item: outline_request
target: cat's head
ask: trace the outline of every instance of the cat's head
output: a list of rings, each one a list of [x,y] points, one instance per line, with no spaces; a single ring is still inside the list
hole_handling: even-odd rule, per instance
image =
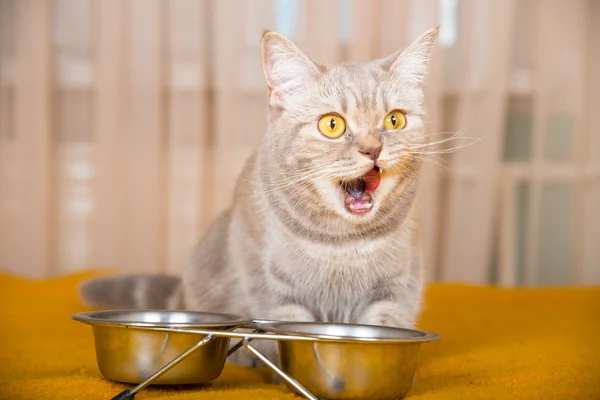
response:
[[[401,196],[403,182],[415,176],[420,159],[419,150],[427,141],[424,117],[424,96],[422,86],[427,75],[430,55],[438,33],[436,28],[424,33],[406,48],[386,58],[364,63],[343,63],[327,67],[315,64],[289,40],[276,32],[266,32],[262,39],[262,61],[269,92],[269,131],[264,142],[270,160],[269,164],[278,179],[272,182],[272,189],[286,191],[291,198],[289,204],[299,204],[308,211],[327,210],[348,220],[360,223],[368,221],[379,212],[392,209]]]

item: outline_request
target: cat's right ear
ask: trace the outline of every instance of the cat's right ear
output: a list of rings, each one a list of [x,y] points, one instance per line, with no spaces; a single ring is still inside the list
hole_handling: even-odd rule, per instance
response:
[[[269,90],[270,101],[285,101],[286,96],[298,90],[317,79],[320,73],[319,67],[314,63],[299,49],[289,40],[282,35],[275,32],[267,31],[262,35],[261,45],[263,69]]]

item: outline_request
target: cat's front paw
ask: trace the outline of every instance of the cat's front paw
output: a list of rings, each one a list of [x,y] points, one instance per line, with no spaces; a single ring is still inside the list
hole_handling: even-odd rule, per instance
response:
[[[277,321],[283,321],[306,322],[311,322],[315,321],[313,314],[306,308],[298,304],[287,304],[275,308],[267,313],[267,319]]]
[[[386,301],[371,304],[357,320],[357,324],[374,325],[395,327],[411,329],[414,327],[415,315],[407,312],[401,304]]]
[[[302,306],[295,304],[287,304],[273,309],[264,314],[264,319],[276,321],[313,321],[315,320],[311,312]],[[277,342],[270,340],[254,340],[249,344],[276,366],[280,366],[280,362]],[[248,350],[244,348],[240,348],[228,358],[229,362],[242,366],[252,366],[250,367],[262,366],[264,363]]]

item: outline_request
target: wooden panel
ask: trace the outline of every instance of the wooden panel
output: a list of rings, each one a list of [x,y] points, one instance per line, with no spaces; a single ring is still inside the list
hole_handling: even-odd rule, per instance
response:
[[[56,196],[55,208],[50,211],[56,218],[56,258],[57,272],[65,273],[87,268],[90,264],[92,243],[91,226],[93,207],[91,184],[93,173],[92,158],[91,105],[92,101],[91,92],[93,76],[91,27],[92,8],[90,0],[79,1],[75,4],[67,0],[60,0],[54,2],[53,17],[53,39],[56,57],[57,90],[55,90],[54,115],[55,142],[57,147],[55,160],[56,176],[54,183]]]
[[[548,79],[544,64],[548,57],[550,50],[544,42],[544,37],[552,37],[553,28],[551,21],[550,7],[541,7],[535,15],[532,22],[534,27],[534,64],[533,68],[534,110],[532,144],[532,154],[530,164],[531,197],[529,206],[527,226],[529,227],[527,239],[526,260],[526,266],[525,283],[529,285],[533,284],[536,273],[538,240],[539,240],[538,229],[540,216],[541,190],[542,181],[540,177],[540,172],[542,160],[542,151],[544,131],[543,129],[544,119],[547,113],[547,103],[545,93]]]
[[[534,285],[540,273],[538,251],[543,224],[541,220],[540,207],[542,203],[542,190],[545,183],[544,176],[550,165],[545,157],[544,150],[547,143],[551,119],[557,112],[570,114],[574,120],[579,119],[577,109],[582,107],[576,105],[576,99],[581,96],[582,87],[578,83],[579,77],[583,75],[581,61],[577,60],[577,46],[572,45],[577,39],[579,28],[582,24],[582,12],[575,6],[565,11],[562,1],[556,0],[540,2],[533,3],[537,6],[533,22],[534,30],[534,65],[533,74],[534,106],[532,156],[530,173],[531,189],[531,198],[528,219],[527,255],[526,264],[529,268],[526,274],[526,284]],[[565,55],[562,62],[557,62],[556,53]],[[574,202],[576,208],[581,206],[579,200]],[[579,191],[577,197],[582,198]],[[576,182],[574,178],[569,183]]]
[[[498,209],[498,220],[497,224],[498,234],[498,261],[497,281],[500,285],[507,286],[514,286],[518,280],[517,268],[518,262],[518,251],[516,247],[515,238],[517,233],[516,214],[517,203],[516,198],[517,181],[513,174],[505,173],[500,188],[500,203]]]
[[[127,81],[125,59],[125,20],[127,3],[120,0],[94,0],[94,39],[96,51],[95,80],[93,109],[94,177],[94,220],[92,225],[93,235],[93,254],[91,258],[93,266],[126,268],[125,255],[128,247],[125,238],[125,226],[127,219],[124,201],[125,181],[125,162],[127,155],[124,148],[125,122],[127,114],[124,108],[127,103]]]
[[[260,39],[263,29],[272,27],[273,5],[271,1],[262,1],[260,8],[255,1],[234,0],[214,4],[214,20],[218,21],[227,18],[232,21],[229,25],[219,24],[214,25],[215,49],[215,87],[213,125],[215,134],[214,141],[214,153],[210,159],[212,168],[208,183],[212,202],[210,209],[212,218],[230,206],[234,186],[239,175],[249,156],[257,145],[264,132],[267,108],[267,87],[260,68]],[[233,123],[234,118],[245,122],[243,124]],[[250,14],[254,16],[251,22],[245,16]],[[240,13],[236,11],[242,9],[249,13]],[[251,78],[254,83],[248,83],[248,79],[243,78]]]
[[[436,164],[438,160],[432,159],[423,163],[422,178],[418,202],[420,210],[423,260],[425,267],[425,276],[427,281],[433,281],[439,279],[438,250],[439,243],[441,181],[443,167]],[[442,112],[441,103],[443,98],[442,75],[442,65],[440,61],[439,43],[434,50],[430,66],[430,72],[425,89],[425,97],[428,129],[432,139],[440,139],[444,136],[438,135],[442,130]],[[414,0],[410,6],[411,14],[408,37],[408,41],[412,40],[425,31],[439,24],[440,17],[439,3],[435,0]],[[432,146],[431,150],[441,149],[440,145]]]
[[[410,30],[410,28],[416,28],[418,24],[412,24],[411,14],[414,7],[418,7],[422,6],[411,0],[380,0],[379,18],[377,23],[380,27],[379,38],[379,51],[382,56],[390,55],[406,46],[419,35]],[[435,5],[433,5],[432,14],[435,15]],[[425,26],[420,23],[419,26]]]
[[[440,21],[440,8],[451,4],[437,0],[391,0],[291,1],[292,12],[278,0],[82,0],[0,0],[0,266],[5,270],[38,277],[93,266],[110,266],[126,271],[179,272],[211,219],[231,203],[232,191],[240,171],[266,128],[266,89],[260,63],[259,41],[263,29],[286,26],[292,38],[315,61],[331,64],[344,59],[364,61],[391,54]],[[596,0],[574,0],[567,9],[561,0],[461,0],[459,4],[459,41],[437,52],[426,92],[428,119],[431,133],[442,132],[442,99],[454,98],[457,106],[450,114],[455,130],[469,128],[463,135],[483,140],[446,158],[447,170],[426,162],[419,202],[422,213],[423,246],[428,280],[497,281],[502,284],[538,284],[541,239],[539,227],[555,220],[548,216],[541,222],[542,189],[563,182],[572,190],[572,276],[575,283],[599,283],[600,250],[596,240],[600,235],[600,118],[594,107],[600,102],[600,47],[600,6]],[[508,98],[532,98],[533,112],[531,151],[501,164],[501,148]],[[569,139],[565,146],[549,146],[548,137]],[[274,7],[288,22],[274,22]],[[490,261],[497,257],[498,271],[490,271]],[[553,127],[564,117],[573,117],[562,126]],[[512,147],[522,144],[510,137]],[[233,116],[245,124],[232,124]],[[52,37],[57,45],[53,59]],[[445,152],[446,144],[434,150]]]
[[[570,265],[565,265],[562,272],[555,273],[569,278],[568,283],[581,281],[585,259],[585,245],[586,241],[585,222],[585,193],[591,182],[586,179],[586,169],[588,162],[586,151],[589,141],[586,129],[587,120],[586,109],[586,93],[582,77],[586,77],[586,61],[589,57],[588,50],[593,53],[593,49],[588,49],[586,38],[590,28],[591,18],[587,0],[578,0],[571,3],[563,28],[566,32],[563,36],[563,43],[569,47],[571,61],[568,70],[568,90],[572,95],[566,94],[567,99],[572,96],[572,103],[566,105],[564,109],[554,110],[556,114],[566,117],[571,116],[571,129],[562,126],[562,136],[568,139],[572,146],[563,156],[567,160],[546,160],[552,162],[563,163],[567,161],[572,164],[577,172],[577,179],[572,183],[571,198],[571,209],[562,211],[571,217],[570,223],[570,232],[566,231],[567,244],[559,247],[566,247],[571,253]],[[554,137],[555,147],[563,145],[561,137]],[[546,149],[551,139],[547,138]],[[552,219],[558,219],[559,215],[555,215]],[[554,259],[561,259],[554,254]]]
[[[0,0],[0,86],[5,90],[0,98],[0,104],[3,108],[3,114],[0,115],[0,138],[7,138],[13,135],[6,132],[9,126],[13,116],[8,110],[7,95],[6,89],[11,89],[14,85],[14,54],[16,50],[16,0]]]
[[[453,170],[449,177],[449,197],[447,207],[444,211],[447,215],[443,232],[442,255],[441,263],[443,280],[484,283],[490,279],[492,254],[493,232],[498,171],[500,165],[501,143],[511,40],[515,1],[498,2],[488,1],[461,1],[461,27],[463,46],[470,49],[465,67],[465,86],[459,94],[459,108],[458,113],[459,129],[468,128],[466,135],[483,139],[475,145],[463,149],[455,153],[451,165]],[[505,31],[501,36],[496,33],[501,30]]]
[[[547,286],[568,285],[572,283],[574,246],[573,217],[574,206],[573,195],[573,180],[553,182],[543,182],[540,197],[541,201],[540,208],[539,226],[530,228],[538,229],[537,254],[538,262],[535,268],[534,284]]]
[[[295,43],[312,59],[318,63],[329,65],[341,61],[342,50],[339,42],[340,32],[339,5],[339,1],[305,0],[301,3],[304,7],[300,11],[298,15],[298,34]]]
[[[381,24],[377,23],[380,12],[381,1],[367,2],[360,0],[352,0],[345,6],[349,7],[351,20],[347,22],[343,20],[339,23],[349,25],[346,29],[350,30],[350,36],[345,59],[351,61],[368,61],[381,56],[379,49],[379,32]]]
[[[274,26],[274,4],[273,0],[245,0],[243,18],[240,22],[243,24],[243,39],[240,44],[240,53],[236,55],[239,60],[237,64],[238,74],[238,89],[244,94],[259,94],[265,100],[266,85],[262,68],[261,52],[260,45],[261,38],[265,30],[273,30]],[[247,142],[254,144],[253,140],[257,135],[240,135],[240,140],[251,139]],[[262,126],[257,126],[256,129],[261,130]]]
[[[15,236],[21,223],[20,218],[20,214],[19,195],[18,188],[20,184],[19,180],[18,167],[19,162],[17,148],[15,140],[0,139],[0,268],[16,273],[20,270],[18,266],[20,265],[19,254],[16,250],[17,237]],[[8,97],[7,95],[0,104],[0,109],[5,116],[5,111],[13,111],[10,106],[14,101],[14,96]],[[13,126],[11,123],[9,132],[14,135]],[[34,275],[26,270],[26,274]]]
[[[15,61],[14,158],[11,166],[15,175],[12,211],[14,224],[5,228],[10,234],[3,234],[4,253],[8,263],[2,267],[9,271],[30,276],[43,276],[52,272],[54,267],[53,228],[52,214],[53,190],[53,145],[51,131],[51,91],[52,87],[51,64],[51,37],[50,27],[52,2],[48,0],[25,0],[16,2],[16,44]]]
[[[93,174],[91,144],[84,142],[73,142],[71,143],[61,143],[56,150],[56,178],[54,184],[57,197],[55,214],[56,244],[56,273],[62,274],[87,269],[93,262],[91,257],[93,245],[91,227],[93,208],[93,200],[91,183]],[[73,104],[70,99],[61,103],[60,107],[67,107]]]
[[[167,191],[166,270],[173,273],[180,272],[191,255],[193,247],[200,238],[203,225],[203,211],[207,205],[206,194],[209,190],[206,186],[205,177],[208,173],[204,164],[206,153],[206,137],[208,124],[206,82],[207,64],[205,55],[208,49],[207,0],[177,0],[169,3],[168,40],[169,57],[168,106],[168,178]]]
[[[130,0],[128,14],[128,31],[129,41],[127,70],[129,79],[128,84],[129,95],[125,107],[128,117],[124,145],[126,156],[122,172],[125,178],[125,220],[123,226],[125,233],[126,250],[123,268],[131,270],[149,272],[161,270],[164,266],[165,169],[164,164],[164,119],[163,72],[163,38],[165,11],[161,0]]]
[[[577,284],[600,284],[600,247],[597,242],[600,237],[600,177],[600,115],[597,111],[600,100],[600,46],[598,42],[600,35],[600,2],[593,0],[587,0],[586,4],[587,28],[585,57],[586,61],[585,88],[584,97],[585,138],[576,157],[577,160],[585,160],[585,166],[578,166],[584,169],[582,204],[579,210],[579,217],[578,222],[581,226],[581,261],[575,276]]]
[[[600,204],[600,178],[598,178],[600,168],[596,167],[595,178],[588,180],[584,198],[583,213],[586,219],[584,223],[583,230],[584,243],[583,244],[583,252],[581,268],[577,273],[575,283],[583,285],[596,285],[600,284],[600,246],[598,246],[598,239],[600,236],[600,213],[598,209],[598,204]]]
[[[14,24],[16,14],[14,0],[0,0],[0,268],[6,268],[10,265],[17,265],[17,260],[14,259],[15,254],[11,247],[8,237],[12,235],[11,229],[19,222],[15,219],[14,208],[16,204],[15,191],[16,177],[14,173],[15,158],[14,133],[14,66],[15,29]]]
[[[241,169],[237,156],[236,151],[239,146],[233,139],[235,134],[229,123],[231,110],[240,110],[244,107],[236,88],[240,86],[237,80],[238,74],[239,56],[244,50],[244,21],[241,14],[235,11],[242,9],[245,5],[243,0],[234,0],[213,4],[213,21],[219,21],[226,18],[232,18],[231,23],[227,26],[220,24],[214,24],[212,34],[215,39],[214,66],[214,105],[212,137],[212,142],[214,146],[209,154],[209,165],[218,167],[218,176],[211,172],[207,178],[207,185],[213,189],[207,192],[209,203],[206,218],[211,219],[230,206],[235,180]],[[237,160],[238,164],[234,165]]]

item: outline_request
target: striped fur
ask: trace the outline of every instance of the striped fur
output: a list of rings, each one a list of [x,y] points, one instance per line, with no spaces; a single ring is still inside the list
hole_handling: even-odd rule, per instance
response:
[[[422,83],[426,74],[429,55],[437,34],[436,28],[425,33],[406,49],[386,59],[363,63],[347,63],[326,67],[314,64],[290,42],[279,34],[268,32],[262,38],[264,72],[270,89],[269,129],[238,180],[232,208],[215,221],[195,251],[192,261],[182,277],[180,291],[174,289],[171,279],[167,289],[158,291],[152,277],[121,277],[86,283],[82,289],[83,299],[94,305],[147,307],[157,305],[235,314],[263,319],[347,322],[413,327],[418,313],[423,281],[419,250],[417,211],[414,201],[418,187],[420,159],[409,152],[411,145],[426,143]],[[380,186],[373,195],[375,205],[369,214],[358,216],[346,212],[340,181],[360,177],[373,167],[372,161],[358,152],[359,147],[383,145],[377,164],[383,168]],[[348,131],[338,139],[328,139],[317,131],[316,122],[321,115],[335,111],[345,118]],[[403,109],[407,118],[406,129],[387,133],[381,128],[385,115],[393,109]],[[118,280],[122,286],[122,303],[118,302]],[[274,358],[275,349],[268,346],[265,350]],[[142,293],[135,281],[149,289]]]

